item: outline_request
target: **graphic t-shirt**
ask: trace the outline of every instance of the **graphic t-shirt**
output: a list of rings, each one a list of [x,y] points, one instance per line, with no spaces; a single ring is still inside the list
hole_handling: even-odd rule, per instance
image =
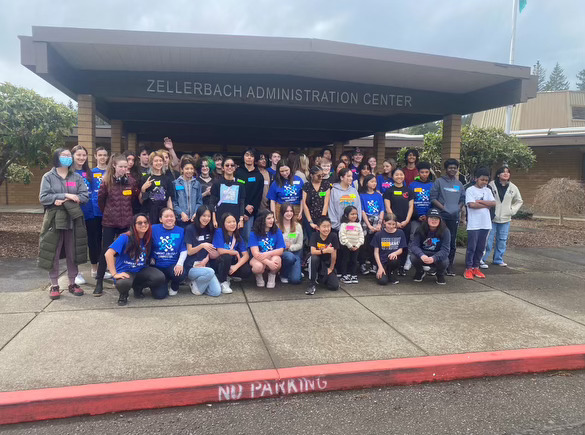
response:
[[[384,211],[384,201],[382,196],[379,192],[375,192],[371,194],[367,193],[361,193],[360,196],[362,211],[364,211],[368,217],[372,216],[379,217],[380,212]]]
[[[316,232],[311,235],[310,243],[310,247],[313,247],[317,249],[324,249],[330,246],[332,246],[335,250],[339,250],[339,240],[336,234],[333,231],[323,240],[320,233]],[[331,254],[322,254],[321,257],[322,261],[329,267],[331,263]]]
[[[80,175],[83,179],[87,187],[89,196],[91,197],[93,189],[92,183],[93,179],[91,172],[88,174],[86,170],[80,169],[82,170],[75,170],[76,173]],[[91,199],[89,201],[83,204],[80,204],[81,210],[83,211],[85,220],[94,218],[93,205]]]
[[[105,169],[103,170],[98,167],[91,169],[91,176],[93,180],[93,187],[90,192],[90,196],[91,202],[93,209],[93,215],[96,217],[102,217],[102,213],[98,205],[98,194],[102,181],[104,175],[106,171]]]
[[[387,189],[384,195],[384,200],[389,200],[391,207],[392,211],[397,217],[398,221],[404,221],[408,215],[409,207],[409,202],[414,199],[414,192],[408,187],[403,186],[401,187],[392,186],[391,188]],[[413,212],[413,218],[415,216]]]
[[[402,248],[407,248],[406,239],[404,233],[401,229],[397,229],[394,233],[389,233],[383,229],[375,234],[371,242],[371,246],[379,249],[379,254],[382,264],[386,264],[388,261],[388,255]]]
[[[467,206],[467,230],[473,230],[486,229],[491,230],[492,226],[490,212],[489,208],[474,209]],[[465,203],[467,205],[478,200],[495,201],[493,194],[490,188],[487,187],[479,188],[474,185],[466,189],[465,198]]]
[[[384,194],[386,190],[394,185],[393,179],[383,174],[381,174],[377,176],[377,189],[383,194]]]
[[[140,255],[135,259],[130,257],[125,251],[130,239],[127,234],[122,234],[108,247],[117,253],[116,258],[115,265],[117,273],[127,272],[132,273],[136,273],[146,267],[146,250],[142,242]]]
[[[426,216],[431,204],[430,197],[430,193],[433,183],[429,181],[425,182],[427,183],[417,180],[416,180],[408,186],[414,191],[414,201],[415,213],[418,217],[422,216]]]
[[[246,243],[241,236],[237,242],[233,234],[226,243],[223,230],[219,229],[215,231],[213,239],[213,246],[217,249],[235,250],[241,254],[247,251],[247,247]]]
[[[212,243],[213,233],[207,230],[207,228],[201,228],[193,224],[186,226],[184,239],[186,245],[189,244],[193,247],[197,247],[202,243]],[[194,263],[204,260],[208,255],[208,251],[202,248],[200,251],[193,255],[188,256],[184,264],[185,269],[193,266]]]
[[[229,181],[222,177],[215,180],[211,188],[212,204],[215,204],[216,221],[220,221],[222,215],[228,212],[234,215],[237,221],[243,214],[244,210],[245,192],[245,188],[243,183],[240,183],[235,179]]]
[[[429,232],[426,238],[423,238],[421,248],[426,256],[432,256],[441,250],[442,243],[442,239],[436,236],[436,232]]]
[[[285,181],[283,186],[279,186],[274,180],[271,185],[267,195],[267,198],[281,204],[288,202],[295,205],[299,205],[302,197],[303,182],[299,176],[294,176],[292,185],[287,181]]]
[[[142,212],[148,214],[151,222],[158,222],[160,210],[167,206],[168,198],[175,195],[174,185],[172,177],[165,174],[157,175],[150,174],[145,177],[142,177],[140,185],[141,187],[148,179],[150,177],[152,182],[150,186],[143,195]]]
[[[163,224],[157,224],[152,226],[152,242],[151,255],[155,262],[155,267],[164,268],[174,265],[176,265],[181,251],[185,251],[186,247],[184,239],[184,229],[177,226],[170,230],[164,228]]]
[[[283,235],[281,230],[277,228],[275,233],[268,233],[264,236],[258,236],[253,230],[250,235],[248,244],[250,248],[256,246],[259,250],[262,253],[282,248],[286,249]]]

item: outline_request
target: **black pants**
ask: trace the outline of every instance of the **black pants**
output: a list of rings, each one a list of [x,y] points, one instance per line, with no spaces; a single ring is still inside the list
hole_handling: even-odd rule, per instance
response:
[[[90,264],[98,264],[100,257],[102,246],[102,217],[96,217],[85,221],[86,225],[87,232]]]
[[[402,249],[402,253],[399,257],[400,263],[400,267],[404,267],[405,264],[408,257],[408,245],[410,240],[411,226],[410,221],[409,224],[405,227],[401,229],[404,233],[406,240],[407,247]]]
[[[119,235],[127,231],[127,228],[121,228],[103,227],[102,250],[100,255],[96,279],[103,279],[105,271],[107,266],[104,254],[108,249],[109,247]]]
[[[158,299],[164,299],[168,293],[164,274],[158,269],[154,267],[146,267],[137,273],[131,273],[127,272],[130,278],[126,279],[119,279],[115,280],[115,286],[121,295],[128,295],[131,288],[134,289],[135,294],[137,293],[141,293],[144,288],[150,288],[153,298]]]
[[[425,264],[419,257],[413,254],[410,257],[412,264],[415,268],[417,272],[421,272],[423,270],[423,266],[429,266],[435,268],[437,276],[444,276],[447,268],[449,265],[449,260],[445,259],[441,261],[435,262],[429,265]]]
[[[175,275],[174,270],[175,265],[173,265],[163,268],[156,266],[155,267],[163,273],[165,277],[165,285],[170,281],[172,290],[177,291],[179,290],[180,283],[184,280],[186,276],[185,269],[183,271],[179,276]]]
[[[358,265],[358,259],[359,249],[354,251],[350,250],[347,246],[342,245],[340,249],[341,255],[341,262],[339,265],[338,271],[342,276],[347,274],[352,275],[357,275]]]
[[[452,266],[454,261],[456,250],[456,241],[459,222],[458,218],[442,218],[450,232],[451,238],[450,244],[449,261],[449,266]]]
[[[377,279],[378,284],[380,285],[384,285],[388,284],[389,280],[389,277],[392,276],[399,267],[401,267],[401,262],[400,257],[394,260],[388,260],[384,266],[384,271],[385,269],[386,274],[381,277],[382,278]]]
[[[488,235],[491,230],[485,229],[481,229],[477,230],[467,230],[468,239],[468,243],[466,253],[466,269],[474,268],[478,268],[485,249],[486,244]]]
[[[213,260],[210,266],[215,270],[217,279],[221,283],[225,282],[229,274],[229,270],[232,265],[237,263],[237,257],[227,254],[221,254],[217,259]],[[238,269],[232,276],[236,276],[243,279],[247,279],[252,273],[249,263],[246,263],[241,266]]]
[[[324,285],[330,290],[338,290],[339,286],[339,281],[337,277],[334,268],[333,273],[327,274],[328,265],[322,260],[321,256],[317,255],[311,255],[309,274],[309,279],[312,284],[316,284],[318,279],[319,283]]]
[[[370,233],[372,234],[366,232],[364,244],[360,247],[359,252],[358,260],[359,264],[364,264],[368,261],[372,264],[376,264],[374,256],[374,249],[371,245],[371,241],[376,233]]]

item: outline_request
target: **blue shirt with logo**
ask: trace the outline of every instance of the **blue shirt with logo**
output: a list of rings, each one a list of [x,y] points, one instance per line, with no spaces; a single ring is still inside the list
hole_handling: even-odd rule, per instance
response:
[[[433,183],[428,180],[426,183],[419,180],[416,180],[408,186],[414,191],[414,201],[415,215],[420,217],[421,216],[426,216],[431,205],[430,193]]]
[[[376,179],[377,181],[377,188],[383,195],[386,190],[394,185],[393,179],[390,177],[388,177],[383,174],[379,174]]]
[[[119,273],[125,272],[134,273],[140,272],[146,265],[146,251],[143,241],[141,244],[141,251],[139,256],[135,259],[130,257],[125,251],[129,242],[129,238],[127,234],[122,234],[108,247],[117,253],[115,264],[116,270]]]
[[[378,192],[371,193],[373,194],[365,193],[360,194],[361,207],[364,212],[369,216],[379,216],[380,212],[384,212],[384,202],[382,194]]]
[[[102,170],[97,167],[91,170],[91,177],[93,181],[93,188],[90,192],[90,201],[92,205],[93,209],[93,215],[96,217],[102,217],[103,215],[98,205],[98,193],[102,183],[103,178],[105,174],[106,170]]]
[[[92,197],[93,191],[93,182],[92,184],[93,179],[91,171],[89,174],[84,170],[82,169],[80,170],[75,170],[76,173],[80,175],[83,179],[87,187],[90,198]],[[93,219],[95,217],[93,207],[92,201],[91,200],[83,204],[80,204],[81,209],[83,212],[85,220]]]
[[[213,246],[217,249],[235,250],[240,253],[246,252],[247,248],[246,242],[240,237],[234,244],[234,238],[233,234],[228,242],[226,242],[224,237],[223,230],[217,229],[215,232],[213,239]]]
[[[152,242],[151,255],[155,262],[155,267],[164,268],[175,265],[177,264],[181,251],[186,251],[186,247],[184,239],[184,229],[177,226],[170,230],[164,228],[163,224],[156,224],[152,226]]]
[[[257,236],[253,230],[250,234],[249,241],[249,247],[257,246],[261,253],[262,253],[282,248],[285,249],[286,247],[283,236],[281,230],[277,228],[277,231],[274,233],[268,232],[265,236],[261,237]]]
[[[292,185],[287,181],[285,181],[283,186],[279,186],[275,181],[273,181],[267,194],[267,199],[272,200],[280,204],[286,203],[286,202],[297,205],[300,204],[302,196],[302,188],[304,183],[300,177],[294,176]]]

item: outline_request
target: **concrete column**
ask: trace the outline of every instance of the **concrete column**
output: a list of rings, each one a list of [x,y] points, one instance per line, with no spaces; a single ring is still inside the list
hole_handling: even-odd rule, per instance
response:
[[[95,117],[96,113],[95,106],[95,100],[92,95],[84,94],[80,94],[77,96],[78,108],[78,144],[84,146],[88,151],[88,163],[90,167],[95,167],[95,150],[96,146],[95,133]]]
[[[443,118],[442,158],[442,162],[450,158],[454,158],[460,161],[461,141],[461,115],[449,115]]]
[[[116,154],[122,153],[124,149],[123,138],[123,122],[120,120],[111,120],[110,124],[111,126],[111,154],[118,153]]]
[[[373,137],[373,153],[376,158],[378,167],[382,167],[381,166],[386,157],[386,132],[376,132]]]
[[[127,147],[128,151],[137,152],[138,146],[137,134],[135,133],[128,133],[127,136]]]
[[[334,162],[339,160],[344,150],[344,148],[345,142],[334,142],[333,151],[333,156]],[[333,170],[336,168],[332,168]]]

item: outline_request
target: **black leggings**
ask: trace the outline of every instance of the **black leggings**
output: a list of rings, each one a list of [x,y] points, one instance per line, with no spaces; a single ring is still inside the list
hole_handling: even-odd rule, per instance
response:
[[[359,252],[358,260],[359,264],[363,264],[367,261],[370,261],[371,264],[376,264],[374,256],[374,249],[371,245],[371,241],[376,233],[365,233],[365,239],[364,244],[360,247]]]
[[[216,272],[216,276],[219,282],[222,283],[226,281],[229,273],[229,270],[232,265],[237,263],[237,257],[227,254],[222,254],[215,260],[213,262],[211,266]],[[233,275],[243,279],[247,279],[252,273],[249,263],[246,263],[241,266],[238,269]]]
[[[87,232],[90,264],[98,264],[100,257],[102,246],[102,217],[96,217],[85,221],[86,225]]]
[[[406,247],[402,249],[402,253],[399,257],[400,263],[400,267],[404,267],[405,264],[408,257],[408,245],[410,240],[411,226],[410,221],[409,224],[403,228],[401,229],[404,233],[406,240],[407,247]]]
[[[310,281],[313,285],[317,283],[317,278],[319,279],[319,283],[324,285],[330,290],[338,290],[339,286],[339,281],[334,268],[333,273],[327,274],[327,264],[322,260],[321,256],[317,255],[311,255],[310,260],[310,268],[309,273],[310,277]]]
[[[109,247],[119,235],[127,231],[127,228],[121,228],[103,227],[103,234],[102,241],[103,243],[98,266],[97,275],[96,279],[103,279],[105,271],[107,266],[105,258],[105,253],[109,248]]]
[[[386,285],[389,281],[389,277],[395,272],[395,270],[401,267],[401,262],[400,257],[394,260],[388,260],[384,267],[386,274],[381,277],[382,278],[377,279],[378,284],[382,285]]]
[[[339,252],[341,252],[341,262],[338,262],[339,266],[338,272],[342,275],[347,275],[345,274],[353,275],[357,275],[358,265],[358,259],[359,249],[354,251],[350,250],[346,245],[342,245]],[[347,265],[349,261],[349,266]]]
[[[130,276],[130,278],[124,279],[119,279],[115,280],[115,286],[121,295],[128,295],[131,288],[133,288],[135,294],[141,294],[144,288],[150,288],[153,298],[158,299],[164,299],[168,293],[164,274],[158,269],[154,267],[145,267],[145,268],[136,273],[125,272]]]

